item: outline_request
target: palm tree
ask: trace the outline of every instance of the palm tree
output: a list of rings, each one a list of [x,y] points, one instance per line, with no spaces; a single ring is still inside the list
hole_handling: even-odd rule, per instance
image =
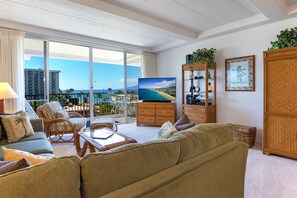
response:
[[[20,122],[21,123],[25,130],[25,136],[27,136],[27,129],[25,125],[27,125],[27,120],[25,116],[19,115],[21,116],[15,119],[15,123],[17,126]]]

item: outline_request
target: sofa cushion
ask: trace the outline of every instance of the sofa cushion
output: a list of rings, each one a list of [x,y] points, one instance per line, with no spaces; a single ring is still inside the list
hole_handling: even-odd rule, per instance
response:
[[[179,162],[180,163],[203,153],[213,149],[228,142],[233,141],[234,139],[233,131],[231,125],[227,124],[212,123],[210,124],[200,124],[186,130],[178,132],[169,138],[171,140],[179,140],[181,149],[180,153]]]
[[[1,115],[1,119],[7,135],[8,142],[15,142],[22,138],[22,137],[29,136],[34,134],[33,128],[30,122],[26,112],[20,112],[22,113],[11,115]]]
[[[4,130],[4,129],[1,118],[0,116],[0,140],[5,139],[7,138],[5,138],[6,134]]]
[[[23,169],[8,173],[0,176],[1,197],[44,197],[64,198],[66,197],[77,198],[81,198],[80,189],[80,174],[79,159],[75,156],[70,157],[66,157],[60,158],[50,161],[46,163],[40,164]]]
[[[81,161],[82,193],[82,197],[88,198],[93,197],[98,197],[105,194],[128,185],[159,172],[170,167],[174,166],[177,162],[179,155],[180,147],[178,141],[170,141],[160,140],[153,142],[149,142],[142,144],[129,144],[99,153],[91,154],[82,159]]]
[[[54,159],[54,157],[50,157],[50,158],[42,156],[38,156],[24,151],[12,149],[7,149],[6,147],[2,146],[1,148],[4,154],[4,160],[7,161],[16,161],[21,159],[24,158],[29,161],[32,165],[34,165],[46,162]]]
[[[53,150],[49,141],[47,140],[34,140],[32,141],[18,142],[10,144],[5,145],[6,148],[15,149],[25,151],[34,154],[49,153],[53,153]],[[0,160],[3,160],[3,153],[1,149],[0,150]]]
[[[28,136],[23,138],[18,141],[18,142],[22,142],[36,140],[47,140],[46,136],[44,132],[35,132],[32,136]]]
[[[30,119],[31,124],[33,128],[34,132],[44,132],[44,124],[42,119],[40,118],[36,119]]]
[[[19,140],[18,141],[18,142],[22,142],[36,140],[47,140],[46,135],[45,136],[44,132],[35,132],[32,136],[28,136],[23,138]],[[0,146],[6,145],[9,144],[8,140],[6,139],[2,139],[4,140],[0,140]]]

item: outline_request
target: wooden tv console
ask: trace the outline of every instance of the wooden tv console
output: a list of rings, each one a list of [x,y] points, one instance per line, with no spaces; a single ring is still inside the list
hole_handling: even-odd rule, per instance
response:
[[[146,125],[161,126],[164,122],[168,121],[172,122],[174,124],[176,120],[176,103],[156,102],[138,102],[137,105],[137,120],[136,122],[137,126],[144,125]]]

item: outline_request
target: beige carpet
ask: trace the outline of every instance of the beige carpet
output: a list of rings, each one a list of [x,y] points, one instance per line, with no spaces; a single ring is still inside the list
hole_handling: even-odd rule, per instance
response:
[[[245,182],[245,198],[297,198],[297,161],[283,157],[275,156],[268,156],[262,154],[261,145],[257,145],[250,149],[249,149]],[[126,124],[118,125],[119,129],[119,132],[127,135],[135,139],[140,143],[148,141],[153,140],[159,127],[136,127],[135,123]],[[75,147],[74,147],[73,143],[61,143],[57,144],[53,144],[54,152],[56,156],[76,155]]]

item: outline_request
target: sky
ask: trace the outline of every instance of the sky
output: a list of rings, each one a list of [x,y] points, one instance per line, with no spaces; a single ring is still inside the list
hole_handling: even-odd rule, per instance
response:
[[[166,88],[176,86],[176,78],[141,78],[139,81],[139,88],[143,89],[152,88]]]
[[[89,90],[89,63],[86,61],[81,61],[65,59],[51,58],[49,60],[49,70],[60,70],[59,78],[60,82],[60,89],[64,90],[72,88],[75,90]],[[108,64],[104,63],[99,63],[95,62],[93,65],[93,82],[94,90],[101,90],[111,88],[115,90],[124,88],[124,69],[123,65]],[[137,86],[138,78],[141,77],[141,67],[127,65],[127,87]],[[44,68],[43,57],[37,56],[31,56],[31,60],[25,60],[24,67],[33,69]]]

